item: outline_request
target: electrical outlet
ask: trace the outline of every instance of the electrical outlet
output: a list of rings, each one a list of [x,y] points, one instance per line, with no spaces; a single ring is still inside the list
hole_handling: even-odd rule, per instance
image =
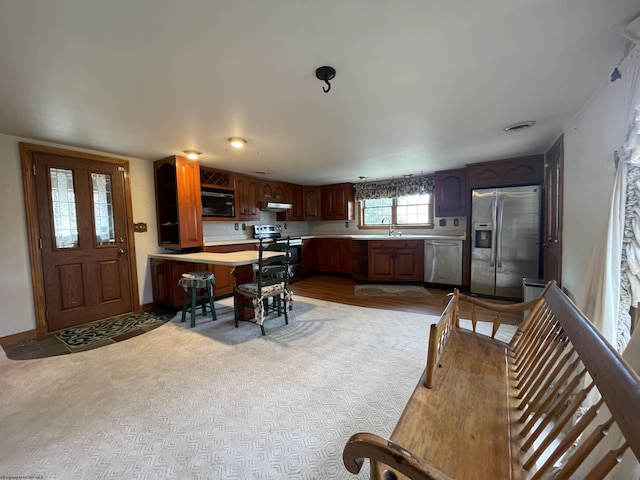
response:
[[[238,231],[239,229],[239,224],[237,223],[235,223],[234,226],[235,231]]]
[[[284,223],[284,230],[287,230],[287,223]]]
[[[246,224],[244,223],[242,223],[242,230],[245,231],[246,229]]]
[[[439,221],[439,226],[441,227],[445,227],[447,223],[446,219],[442,218]]]
[[[459,219],[455,218],[453,221],[455,227],[459,226]]]

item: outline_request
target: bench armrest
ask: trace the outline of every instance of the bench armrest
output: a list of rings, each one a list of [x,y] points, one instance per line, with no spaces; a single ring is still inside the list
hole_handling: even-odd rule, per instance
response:
[[[356,433],[350,437],[343,451],[343,462],[348,471],[355,474],[359,473],[365,458],[370,458],[372,471],[375,463],[383,464],[414,480],[451,480],[450,478],[435,468],[423,462],[406,449],[391,441],[377,435],[369,433]]]

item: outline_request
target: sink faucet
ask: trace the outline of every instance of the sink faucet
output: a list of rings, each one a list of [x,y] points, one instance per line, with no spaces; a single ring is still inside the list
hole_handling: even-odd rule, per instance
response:
[[[393,236],[394,231],[394,227],[391,221],[388,217],[384,217],[381,221],[381,225],[385,223],[385,220],[389,222],[389,231],[388,235],[391,236]]]

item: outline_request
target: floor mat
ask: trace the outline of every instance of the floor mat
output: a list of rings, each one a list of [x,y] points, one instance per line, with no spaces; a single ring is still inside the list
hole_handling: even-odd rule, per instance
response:
[[[66,329],[56,333],[56,336],[68,347],[72,350],[80,350],[97,343],[112,343],[144,333],[164,323],[173,317],[176,313],[164,313],[148,312],[142,312],[126,314]]]
[[[432,297],[433,295],[425,288],[421,286],[411,285],[403,285],[371,284],[367,284],[363,285],[356,285],[354,288],[354,292],[356,296],[395,296],[418,297]]]

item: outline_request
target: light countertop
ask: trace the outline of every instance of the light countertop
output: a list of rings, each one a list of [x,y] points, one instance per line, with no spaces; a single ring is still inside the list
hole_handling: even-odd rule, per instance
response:
[[[466,234],[454,235],[439,235],[435,234],[415,235],[409,235],[411,234],[390,236],[386,235],[369,235],[363,234],[351,235],[328,234],[324,235],[303,235],[299,238],[305,239],[322,238],[350,238],[354,240],[431,240],[435,239],[444,240],[466,240]],[[253,243],[258,243],[258,240],[254,239],[238,239],[234,240],[206,241],[203,246],[214,246]],[[282,236],[286,238],[286,234]]]
[[[244,251],[225,253],[207,253],[203,252],[191,253],[155,254],[150,254],[149,257],[154,258],[193,263],[233,266],[249,265],[258,262],[258,250],[253,251]],[[263,252],[263,256],[266,257],[281,255],[279,252]]]

